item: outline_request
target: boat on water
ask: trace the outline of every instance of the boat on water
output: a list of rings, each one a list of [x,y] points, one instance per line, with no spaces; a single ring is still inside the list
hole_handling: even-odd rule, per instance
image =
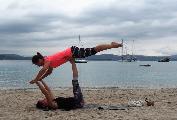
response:
[[[143,64],[145,65],[138,65],[141,66],[150,67],[152,65],[148,64]]]
[[[87,63],[88,61],[89,60],[79,59],[75,59],[75,63]]]
[[[83,59],[75,59],[75,63],[87,63],[89,61],[87,60],[86,60],[82,58]],[[79,37],[79,44],[81,44],[80,34]],[[83,46],[83,45],[82,44],[82,46]]]
[[[126,57],[126,59],[124,59],[124,62],[133,62],[137,61],[137,58],[132,55],[127,54]]]
[[[157,61],[159,62],[169,62],[170,60],[170,58],[166,57],[160,60]]]
[[[134,55],[133,51],[134,47],[133,44],[134,46],[134,41],[133,39],[132,50],[132,54],[131,55],[127,53],[127,47],[125,46],[124,48],[124,42],[122,38],[122,46],[123,44],[122,51],[122,56],[121,59],[122,57],[122,62],[136,62],[137,60],[137,59]],[[124,50],[125,48],[126,55],[123,55],[124,54]]]

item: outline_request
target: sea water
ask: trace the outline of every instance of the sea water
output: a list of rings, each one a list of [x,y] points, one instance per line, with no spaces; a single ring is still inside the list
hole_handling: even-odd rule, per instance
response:
[[[77,65],[79,73],[79,78],[80,86],[85,87],[94,88],[107,87],[130,88],[172,88],[177,87],[177,62],[172,62],[164,63],[153,61],[147,61],[129,62],[107,61],[90,61],[87,63],[78,63]],[[29,84],[30,80],[34,79],[40,69],[41,68],[32,64],[31,61],[25,60],[0,60],[0,89],[17,89],[38,88],[34,83],[33,85]],[[48,84],[52,88],[58,88],[71,87],[72,73],[71,65],[69,62],[55,69],[51,75],[44,79]],[[150,64],[150,67],[139,66],[143,64]]]

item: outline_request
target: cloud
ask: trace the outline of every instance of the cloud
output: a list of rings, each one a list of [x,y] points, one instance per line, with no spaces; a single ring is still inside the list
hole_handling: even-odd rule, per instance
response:
[[[177,9],[176,7],[177,1],[173,0],[169,1],[163,0],[123,0],[125,1],[117,0],[104,0],[106,1],[98,0],[93,1],[85,0],[56,0],[52,1],[44,0],[37,0],[33,1],[27,0],[14,0],[4,1],[0,0],[0,21],[1,19],[0,28],[0,49],[1,53],[16,52],[25,55],[31,55],[34,51],[46,49],[45,53],[51,53],[54,51],[61,50],[69,46],[78,44],[78,35],[80,34],[85,47],[89,47],[103,43],[108,43],[115,40],[117,41],[123,38],[131,47],[131,41],[135,40],[137,54],[150,55],[150,54],[157,55],[169,55],[177,53],[174,45],[169,43],[168,47],[172,49],[164,49],[164,43],[171,41],[175,44],[177,44],[176,40],[177,24],[176,26],[177,18]],[[111,50],[102,53],[109,53],[118,54],[117,50]]]

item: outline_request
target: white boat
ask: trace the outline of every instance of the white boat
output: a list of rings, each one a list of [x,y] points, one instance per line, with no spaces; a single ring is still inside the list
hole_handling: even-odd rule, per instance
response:
[[[89,60],[79,59],[75,59],[75,63],[87,63],[88,61]]]
[[[169,62],[170,60],[170,58],[168,57],[166,57],[160,60],[157,61],[159,62]]]
[[[123,55],[124,51],[124,47],[123,42],[124,44],[123,38],[122,41],[122,46],[123,44],[122,50],[122,62],[133,62],[137,61],[137,59],[134,55],[133,52],[133,44],[132,47],[132,55],[128,54],[127,53],[127,48],[125,46],[126,51],[126,55]],[[134,41],[133,39],[133,43],[134,45]]]
[[[86,60],[82,58],[80,59],[75,59],[75,63],[87,63],[89,61],[87,60]],[[80,34],[79,36],[79,45],[81,43]]]

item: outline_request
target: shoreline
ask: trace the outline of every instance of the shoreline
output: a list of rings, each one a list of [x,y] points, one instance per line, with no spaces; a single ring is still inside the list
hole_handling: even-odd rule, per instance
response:
[[[42,93],[38,89],[32,90],[26,90],[22,89],[14,90],[0,90],[0,119],[3,120],[25,120],[23,119],[30,120],[39,120],[50,119],[54,120],[61,119],[65,120],[72,119],[85,119],[99,120],[97,119],[104,120],[102,119],[111,120],[138,120],[136,119],[145,120],[177,120],[177,88],[173,88],[149,89],[131,89],[111,88],[103,89],[82,89],[84,98],[86,104],[95,104],[99,105],[104,104],[108,105],[125,104],[132,100],[144,100],[146,98],[150,99],[155,102],[155,105],[153,106],[131,107],[126,110],[109,110],[87,109],[79,109],[68,111],[57,110],[49,111],[45,111],[36,109],[35,105],[37,101],[43,97]],[[53,92],[56,97],[60,96],[61,97],[69,97],[73,96],[72,92],[72,88],[70,88],[57,90],[53,90]]]
[[[87,90],[95,90],[110,89],[117,89],[128,90],[132,90],[130,89],[134,90],[139,89],[145,90],[143,89],[154,90],[169,89],[177,89],[177,87],[158,87],[160,88],[156,87],[157,88],[153,87],[155,88],[141,87],[81,87],[81,89],[85,90],[89,89]],[[35,87],[37,88],[0,88],[0,91],[6,91],[10,90],[8,91],[19,90],[26,90],[26,91],[30,90],[28,91],[33,90],[37,90],[40,88]],[[51,87],[52,90],[63,90],[72,89],[72,87],[52,87],[54,88]]]

